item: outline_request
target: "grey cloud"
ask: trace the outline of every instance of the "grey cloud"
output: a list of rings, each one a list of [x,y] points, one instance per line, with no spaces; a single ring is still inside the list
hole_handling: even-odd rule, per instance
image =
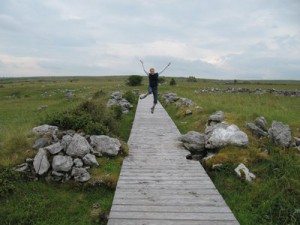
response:
[[[105,1],[91,0],[87,3],[80,0],[69,1],[63,0],[48,0],[42,1],[32,0],[20,1],[6,0],[0,7],[0,51],[2,55],[16,57],[29,57],[37,60],[38,65],[50,73],[77,75],[82,74],[92,75],[107,74],[134,74],[140,71],[137,58],[131,55],[136,55],[159,67],[166,61],[173,61],[172,67],[165,74],[170,75],[192,75],[214,78],[228,78],[238,76],[248,78],[255,78],[273,76],[281,80],[282,74],[287,74],[294,79],[299,79],[300,38],[300,1],[290,0],[285,1],[275,0],[271,2],[258,0],[246,1],[221,0],[203,1],[187,1],[171,0],[161,1],[115,0]],[[180,50],[170,49],[169,54],[167,48],[156,49],[151,57],[148,52],[139,51],[131,46],[149,45],[158,41],[180,43]],[[208,64],[206,58],[218,58],[222,60],[222,64]],[[115,46],[125,47],[118,51]],[[182,57],[177,53],[183,51]],[[179,45],[169,45],[174,48]]]

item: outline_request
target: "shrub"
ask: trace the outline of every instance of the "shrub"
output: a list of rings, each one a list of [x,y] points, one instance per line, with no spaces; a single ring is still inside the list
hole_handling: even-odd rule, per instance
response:
[[[15,184],[15,183],[18,179],[18,173],[11,168],[1,166],[0,169],[0,199],[7,197],[12,194],[15,190],[16,189]]]
[[[170,82],[171,87],[172,86],[175,86],[176,84],[176,82],[174,78],[172,78]]]
[[[72,110],[68,110],[63,112],[58,113],[54,113],[47,116],[44,122],[53,125],[57,126],[62,129],[66,129],[81,130],[89,134],[108,134],[108,132],[116,129],[116,119],[120,117],[118,110],[114,109],[108,109],[102,102],[94,101],[83,101],[79,106]]]
[[[197,79],[193,76],[189,76],[187,79],[188,82],[197,82]]]
[[[117,120],[121,119],[122,115],[123,115],[122,108],[120,105],[114,105],[110,108],[113,114],[113,116],[112,114],[113,118],[117,119]]]
[[[138,97],[137,99],[137,95],[136,95],[130,91],[127,91],[124,95],[123,93],[123,98],[124,98],[129,102],[132,104],[133,104],[137,103]]]
[[[89,133],[87,134],[100,135],[104,135],[108,133],[108,131],[106,127],[104,127],[101,123],[95,122],[97,123],[89,122],[85,127],[85,132]]]
[[[105,96],[105,92],[102,90],[98,90],[100,91],[95,92],[92,97],[94,99],[98,99],[104,96]]]
[[[128,80],[127,84],[130,86],[137,86],[141,85],[141,83],[143,79],[143,77],[138,75],[133,75],[129,77]]]

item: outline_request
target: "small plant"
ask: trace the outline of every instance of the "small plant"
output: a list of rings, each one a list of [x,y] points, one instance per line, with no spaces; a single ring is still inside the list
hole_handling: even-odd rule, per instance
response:
[[[169,84],[171,85],[169,86],[175,86],[177,84],[174,78],[172,78]]]
[[[132,86],[137,86],[141,85],[143,78],[142,76],[137,75],[133,75],[129,77],[128,80],[127,85]]]

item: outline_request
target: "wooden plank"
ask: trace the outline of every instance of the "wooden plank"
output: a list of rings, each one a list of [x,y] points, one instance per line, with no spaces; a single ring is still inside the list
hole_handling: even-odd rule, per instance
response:
[[[157,199],[152,198],[140,199],[133,199],[127,198],[125,199],[118,198],[114,199],[113,204],[132,205],[161,205],[161,206],[165,205],[169,206],[170,205],[193,206],[226,206],[226,204],[222,201],[211,199],[195,199],[197,198],[192,199],[188,198],[189,199],[182,198],[178,198],[170,199],[172,198],[165,199],[161,199],[155,198]]]
[[[184,212],[191,213],[200,213],[200,212],[204,213],[208,212],[209,213],[231,213],[230,209],[226,206],[218,206],[220,207],[212,206],[186,206],[174,205],[170,206],[150,205],[120,205],[114,204],[111,209],[111,211],[115,211],[134,212],[177,212],[186,213]]]
[[[110,218],[107,225],[236,225],[240,224],[238,222],[234,220],[230,221],[217,221],[219,220],[212,221],[214,220],[207,221],[203,220],[199,221],[200,220],[195,221],[189,220],[168,220],[164,219],[164,220],[151,219],[145,220],[147,219],[123,219],[125,218],[120,219],[116,219],[112,218],[111,220]]]
[[[185,194],[187,195],[182,194],[180,195],[171,195],[167,193],[162,193],[164,194],[155,193],[155,194],[144,192],[146,193],[134,193],[130,194],[126,193],[119,193],[119,192],[115,194],[115,198],[124,199],[150,199],[154,201],[164,201],[176,199],[185,200],[183,201],[191,202],[191,201],[199,199],[217,201],[222,201],[223,203],[223,198],[218,194],[202,195],[204,194],[194,195]]]
[[[143,174],[138,175],[140,176],[130,175],[125,175],[127,176],[121,175],[121,176],[119,179],[119,180],[124,181],[128,180],[145,181],[152,180],[171,181],[188,181],[211,182],[211,181],[208,177],[193,175],[189,176],[171,175],[155,175],[155,174],[151,176],[148,175],[142,176]]]
[[[176,220],[199,220],[199,221],[203,220],[208,221],[213,220],[213,221],[217,220],[224,221],[231,221],[235,219],[233,215],[230,213],[207,213],[209,212],[203,213],[186,213],[158,212],[121,212],[111,211],[109,218],[114,218],[119,219],[117,218],[128,219],[150,219],[157,218],[155,219]]]
[[[214,188],[209,189],[207,188],[203,189],[191,190],[184,189],[178,190],[174,190],[156,189],[146,189],[142,188],[138,189],[138,188],[131,189],[127,189],[117,188],[117,192],[115,193],[122,193],[126,194],[139,193],[153,194],[160,195],[168,194],[176,196],[179,195],[190,195],[195,196],[202,195],[219,194],[219,192]]]

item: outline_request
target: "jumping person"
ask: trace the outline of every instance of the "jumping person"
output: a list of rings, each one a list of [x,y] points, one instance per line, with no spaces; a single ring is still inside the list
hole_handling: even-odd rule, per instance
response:
[[[144,65],[144,63],[141,59],[140,61],[141,63],[144,71],[148,77],[149,79],[149,83],[148,92],[139,98],[142,99],[146,98],[149,94],[153,93],[154,100],[153,105],[151,108],[151,113],[153,113],[156,105],[157,104],[158,92],[158,76],[168,68],[171,64],[171,62],[169,62],[165,68],[160,72],[159,73],[155,73],[155,69],[154,68],[150,68],[149,73],[145,70]]]

